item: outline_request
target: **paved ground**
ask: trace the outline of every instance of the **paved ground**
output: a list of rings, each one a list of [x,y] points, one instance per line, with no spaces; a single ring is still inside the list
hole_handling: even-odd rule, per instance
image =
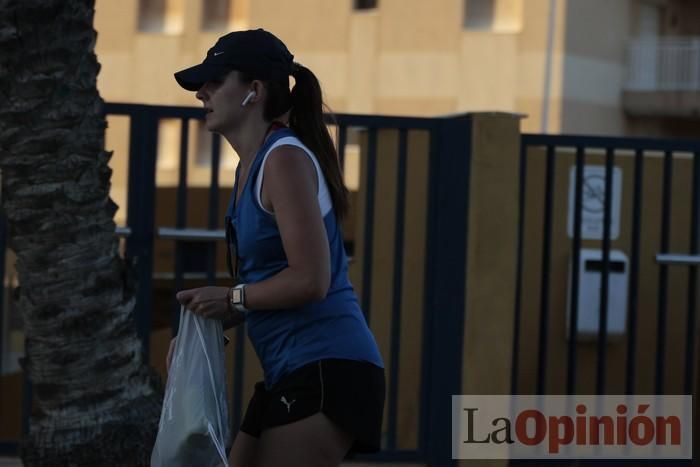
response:
[[[0,457],[0,467],[22,467],[21,461],[17,458],[12,458]],[[356,463],[345,463],[341,465],[344,467],[379,467],[377,466],[386,467],[392,467],[392,464],[378,464]],[[424,467],[424,466],[416,464],[400,464],[400,467]]]
[[[372,464],[368,463],[343,463],[341,467],[426,467],[422,464],[394,464],[376,463]]]

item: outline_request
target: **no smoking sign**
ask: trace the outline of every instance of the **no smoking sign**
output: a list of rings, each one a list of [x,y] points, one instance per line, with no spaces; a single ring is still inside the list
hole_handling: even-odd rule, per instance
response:
[[[605,167],[597,165],[585,165],[583,176],[581,215],[581,239],[603,239],[606,195],[605,184]],[[612,173],[610,239],[618,239],[620,228],[621,194],[622,190],[622,173],[618,167],[614,167]],[[576,166],[572,166],[570,171],[569,186],[568,235],[572,239],[574,235],[575,192],[576,186]]]

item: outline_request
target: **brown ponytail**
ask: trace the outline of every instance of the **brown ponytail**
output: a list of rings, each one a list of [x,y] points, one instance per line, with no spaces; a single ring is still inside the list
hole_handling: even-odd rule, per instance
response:
[[[326,180],[336,215],[340,220],[346,215],[348,208],[348,191],[344,184],[341,172],[338,155],[323,117],[324,110],[330,110],[323,104],[321,87],[316,77],[311,70],[295,62],[292,73],[296,83],[291,92],[290,126],[304,144],[316,155]]]
[[[323,102],[321,87],[315,75],[307,68],[294,62],[291,73],[295,80],[295,84],[290,95],[288,78],[282,81],[276,80],[264,81],[268,94],[263,113],[263,118],[269,122],[279,118],[289,111],[289,125],[305,146],[309,148],[316,156],[328,186],[335,213],[338,219],[342,221],[348,210],[348,191],[344,184],[341,172],[338,155],[323,117],[324,110],[330,112]],[[256,79],[252,73],[241,73],[241,82],[248,83]]]

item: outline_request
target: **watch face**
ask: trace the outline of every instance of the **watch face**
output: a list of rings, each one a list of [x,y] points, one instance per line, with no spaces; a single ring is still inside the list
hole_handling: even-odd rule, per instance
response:
[[[242,297],[241,290],[239,289],[234,289],[232,292],[231,299],[234,304],[241,304],[242,302]]]

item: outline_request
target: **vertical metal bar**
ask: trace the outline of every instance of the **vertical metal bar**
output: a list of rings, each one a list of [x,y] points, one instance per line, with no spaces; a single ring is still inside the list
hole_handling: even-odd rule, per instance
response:
[[[369,128],[368,140],[366,190],[364,238],[362,289],[362,307],[367,323],[370,323],[371,283],[371,276],[373,261],[373,237],[376,172],[377,142],[377,128]]]
[[[141,210],[141,204],[134,201],[144,197],[143,190],[145,184],[139,163],[143,160],[144,145],[146,145],[143,113],[135,109],[130,117],[129,146],[129,164],[127,204],[127,225],[131,230],[131,234],[126,239],[126,258],[140,262],[139,256],[142,245],[140,231],[142,217]],[[138,295],[135,310],[138,331],[144,345],[148,345],[138,325]],[[141,271],[136,271],[137,276]]]
[[[527,151],[528,147],[521,137],[520,158],[519,187],[518,230],[517,239],[518,237],[517,250],[515,305],[511,376],[511,394],[519,394],[518,382],[519,376],[519,358],[520,336],[521,303],[522,287],[523,252],[525,211],[526,186],[527,174]]]
[[[568,346],[567,379],[567,394],[575,394],[576,390],[577,345],[578,327],[579,278],[580,272],[582,212],[582,202],[584,162],[584,148],[580,146],[576,148],[575,179],[574,219],[573,230],[573,245],[572,243],[573,257],[571,275],[571,292],[569,338]]]
[[[20,442],[14,442],[0,441],[0,456],[18,457],[19,453],[20,447]]]
[[[31,414],[33,405],[33,384],[30,379],[29,374],[29,369],[25,367],[23,368],[24,374],[23,378],[22,405],[22,413],[21,430],[23,439],[27,438],[29,434]]]
[[[537,394],[546,394],[546,377],[548,337],[549,303],[551,240],[552,236],[553,201],[553,194],[555,170],[555,147],[551,145],[547,146],[546,163],[545,199],[543,231],[542,256],[542,266],[540,294],[540,318],[539,333]]]
[[[636,361],[638,304],[640,243],[643,193],[642,187],[643,183],[643,171],[644,157],[642,149],[638,149],[635,154],[634,191],[632,221],[632,234],[631,247],[629,297],[628,310],[628,331],[626,373],[626,394],[634,394],[636,374]]]
[[[347,139],[347,125],[338,125],[338,145],[337,150],[339,162],[339,166],[341,171],[341,176],[346,184],[345,171],[345,159]],[[356,241],[351,242],[344,238],[343,243],[347,254],[351,256],[355,254],[355,249]]]
[[[429,182],[428,244],[427,255],[430,260],[426,282],[426,311],[431,316],[429,332],[433,335],[429,377],[430,381],[430,405],[428,422],[428,464],[444,467],[455,465],[455,460],[451,458],[451,395],[460,393],[462,385],[462,362],[467,280],[466,258],[467,252],[472,120],[468,115],[440,120],[438,152],[431,155]]]
[[[240,324],[235,331],[236,341],[234,351],[232,395],[233,404],[232,411],[232,427],[234,433],[238,431],[243,417],[243,388],[245,368],[245,343],[246,339],[245,326]],[[217,134],[212,145],[212,167],[216,166],[217,179],[212,178],[212,186],[216,186],[216,207],[214,212],[218,212],[218,166],[220,165],[221,139]],[[210,219],[210,228],[216,228],[218,221]],[[212,204],[212,200],[210,200],[210,207]]]
[[[612,199],[614,156],[614,148],[608,147],[606,153],[605,187],[604,198],[603,246],[602,257],[602,272],[601,277],[598,340],[597,377],[597,394],[605,394],[606,378],[606,372],[608,309],[609,279],[609,270],[611,239]]]
[[[657,329],[657,350],[656,373],[655,394],[664,394],[664,369],[665,365],[667,317],[666,309],[668,281],[668,266],[660,263],[659,268],[658,308]],[[669,150],[665,152],[664,162],[661,231],[661,238],[660,253],[668,253],[669,249],[670,237],[671,206],[672,196],[672,180],[673,158],[672,152]]]
[[[697,266],[691,266],[689,270],[687,302],[688,301],[686,332],[686,352],[685,365],[684,394],[693,395],[694,377],[695,349],[696,313],[696,295],[698,276]],[[690,255],[696,255],[700,253],[699,237],[700,205],[700,152],[694,153],[693,170],[693,179],[690,236]]]
[[[339,162],[341,173],[345,170],[344,164],[345,162],[345,152],[347,141],[347,126],[343,125],[338,127],[338,152]]]
[[[242,420],[243,412],[243,390],[244,364],[245,338],[246,338],[244,325],[241,325],[236,328],[236,342],[234,352],[234,364],[233,373],[232,396],[233,401],[232,414],[232,427],[234,433],[238,431]]]
[[[189,119],[181,118],[179,162],[179,172],[177,198],[176,226],[183,229],[186,225],[186,214],[188,187],[187,188],[188,168],[189,127]]]
[[[130,135],[127,222],[133,233],[127,238],[127,257],[137,259],[135,267],[139,284],[136,294],[135,314],[138,334],[142,342],[144,358],[148,360],[150,333],[151,329],[153,249],[155,209],[155,185],[156,157],[158,138],[158,117],[145,106],[139,106],[132,115],[130,125]]]
[[[209,195],[209,208],[208,229],[214,230],[218,227],[219,207],[219,175],[221,140],[220,134],[212,133],[211,158],[211,177]],[[217,243],[212,241],[207,244],[207,281],[209,285],[213,285],[216,281],[216,259]]]
[[[2,375],[3,362],[5,361],[5,341],[3,338],[5,331],[3,324],[5,320],[5,313],[10,312],[4,308],[5,300],[5,256],[7,244],[7,218],[4,210],[0,207],[0,280],[2,280],[2,284],[0,284],[0,375]],[[22,426],[24,427],[29,415],[22,403]],[[23,388],[21,393],[25,394],[27,390],[28,379],[25,372]]]
[[[187,185],[188,161],[189,131],[189,121],[186,117],[181,120],[179,165],[179,173],[176,206],[176,227],[179,229],[185,228],[186,224],[188,184]],[[183,246],[181,241],[175,240],[175,265],[174,286],[175,292],[182,290],[184,286],[183,274],[184,274]],[[173,309],[171,314],[172,332],[175,336],[179,328],[179,316],[180,304],[175,298],[173,293]]]
[[[431,426],[435,417],[431,409],[431,405],[434,398],[432,394],[435,385],[431,381],[433,373],[431,366],[435,358],[434,348],[436,339],[433,333],[435,315],[430,309],[432,298],[429,293],[432,278],[430,272],[435,270],[436,261],[432,255],[426,253],[424,271],[424,296],[421,363],[420,395],[419,434],[418,444],[419,452],[427,456],[435,443],[434,437],[431,433]],[[428,173],[427,177],[429,193],[427,203],[427,218],[425,252],[429,253],[436,239],[435,227],[432,222],[432,217],[437,210],[438,201],[437,196],[432,194],[432,190],[437,190],[430,184],[435,183],[433,179],[438,176],[438,162],[440,150],[440,128],[438,120],[435,127],[430,130],[429,137]]]
[[[3,365],[5,356],[4,339],[4,322],[6,313],[9,314],[10,310],[6,310],[4,306],[5,278],[5,265],[6,257],[7,235],[7,219],[3,210],[0,210],[0,279],[2,282],[0,285],[0,375],[3,375]]]
[[[388,408],[388,433],[387,446],[389,450],[395,450],[397,431],[398,380],[400,359],[400,341],[402,308],[402,284],[404,245],[404,231],[405,209],[407,151],[407,129],[402,129],[399,133],[399,139],[397,177],[397,190],[395,228],[396,229],[394,249],[393,292],[391,335],[390,366]]]

